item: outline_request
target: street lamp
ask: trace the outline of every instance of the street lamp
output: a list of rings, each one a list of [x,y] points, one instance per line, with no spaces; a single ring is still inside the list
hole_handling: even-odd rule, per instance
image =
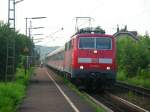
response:
[[[48,17],[33,17],[27,18],[28,17],[24,18],[26,21],[26,36],[27,34],[28,23],[28,19],[43,19]],[[31,26],[31,21],[30,24]]]

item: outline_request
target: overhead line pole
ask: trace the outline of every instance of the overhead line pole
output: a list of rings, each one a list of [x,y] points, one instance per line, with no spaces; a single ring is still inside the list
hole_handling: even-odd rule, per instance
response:
[[[25,29],[26,37],[28,34],[28,19],[43,19],[48,17],[31,17],[29,18],[28,17],[24,18],[25,20],[25,27],[26,25]]]
[[[30,36],[29,37],[31,40],[33,44],[33,47],[31,53],[32,61],[34,65],[35,63],[35,58],[34,47],[34,43],[32,33],[32,29],[36,29],[45,28],[43,27],[32,27],[32,19],[43,19],[48,17],[34,17],[26,18],[28,17],[24,18],[26,23],[25,22],[26,26],[25,24],[26,28],[25,29],[26,36]],[[30,21],[29,29],[28,27],[28,18]],[[28,35],[28,34],[29,34],[30,35]]]
[[[6,54],[6,62],[5,77],[5,78],[6,83],[9,77],[11,79],[14,78],[15,68],[15,39],[8,39],[7,37],[7,47],[6,51],[7,49]],[[11,30],[13,30],[15,33],[15,5],[20,2],[24,0],[17,1],[17,2],[14,0],[8,0],[8,24]]]

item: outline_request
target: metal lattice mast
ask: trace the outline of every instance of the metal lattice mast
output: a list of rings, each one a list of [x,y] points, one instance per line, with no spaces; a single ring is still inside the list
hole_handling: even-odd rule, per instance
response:
[[[8,24],[9,24],[11,29],[15,30],[15,0],[8,0]]]
[[[14,77],[15,69],[15,39],[13,38],[11,39],[7,39],[7,50],[6,65],[5,80],[6,82],[8,79],[12,79]],[[15,0],[8,0],[8,23],[11,30],[15,31]]]

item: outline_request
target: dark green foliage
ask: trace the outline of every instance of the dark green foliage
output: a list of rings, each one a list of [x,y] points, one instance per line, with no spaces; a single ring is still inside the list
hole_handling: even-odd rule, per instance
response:
[[[15,61],[16,67],[17,67],[20,61],[20,55],[30,55],[32,50],[33,50],[33,45],[30,39],[24,35],[17,33],[19,32],[14,31],[9,28],[9,25],[5,24],[1,22],[0,23],[0,80],[3,80],[5,75],[6,65],[7,49],[7,42],[13,42],[11,41],[15,40],[15,52],[16,56]],[[25,52],[24,49],[25,47],[29,49],[29,52]],[[13,53],[10,50],[9,54]]]
[[[117,59],[119,67],[118,67],[120,72],[121,71],[123,70],[128,77],[133,77],[135,76],[143,70],[149,69],[150,61],[150,49],[149,51],[148,47],[150,44],[150,38],[142,38],[138,41],[135,41],[131,39],[126,37],[123,37],[117,40]]]
[[[1,23],[0,24],[0,78],[3,77],[4,73],[5,74],[6,58],[6,53],[7,49],[6,48],[7,44],[7,40],[11,41],[11,39],[15,37],[15,32],[14,32],[11,30],[10,30],[8,25]]]
[[[18,65],[20,63],[21,59],[21,55],[23,55],[27,56],[28,54],[28,56],[32,54],[31,53],[33,49],[33,44],[31,40],[29,38],[22,34],[18,34],[16,38],[16,64]],[[29,51],[26,50],[27,48],[28,50]]]
[[[122,81],[126,81],[125,82],[133,85],[140,86],[146,88],[150,88],[150,48],[150,38],[146,38],[141,36],[140,40],[139,41],[135,41],[128,37],[123,37],[118,39],[117,42],[117,53],[118,69],[118,73],[117,78]]]
[[[105,34],[105,30],[103,29],[99,26],[98,25],[95,29],[95,33],[98,33]]]
[[[21,85],[22,84],[12,83],[6,83],[8,84],[1,83],[0,86],[0,92],[1,90],[0,95],[1,96],[9,98],[9,96],[11,100],[12,99],[14,103],[14,105],[16,105],[24,95],[21,94],[24,94],[25,86]]]

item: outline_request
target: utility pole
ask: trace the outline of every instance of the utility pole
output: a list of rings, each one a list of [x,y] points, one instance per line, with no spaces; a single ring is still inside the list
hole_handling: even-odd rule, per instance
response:
[[[32,33],[32,29],[36,29],[45,28],[43,27],[32,27],[32,20],[37,19],[43,19],[48,17],[33,17],[27,18],[28,17],[24,18],[25,20],[25,27],[26,25],[25,32],[27,37],[28,35],[31,40],[33,44],[33,47],[31,53],[32,63],[34,64],[35,60],[34,57],[35,59],[34,54],[35,56],[34,51],[34,43]],[[29,28],[28,26],[28,20],[30,20]]]
[[[33,43],[32,31],[32,21],[30,20],[29,33],[29,37]]]
[[[48,17],[34,17],[26,18],[28,17],[24,18],[25,20],[25,28],[26,26],[25,31],[27,37],[28,35],[28,20],[32,21],[30,20],[35,19],[43,19]],[[31,23],[30,22],[30,24],[31,24]],[[30,26],[29,25],[29,27],[30,27]]]

